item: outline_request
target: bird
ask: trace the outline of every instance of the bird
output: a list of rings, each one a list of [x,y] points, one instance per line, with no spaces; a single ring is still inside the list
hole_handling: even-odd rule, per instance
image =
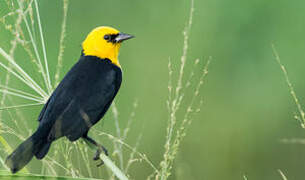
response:
[[[114,28],[106,26],[101,26],[93,29],[87,36],[82,44],[82,49],[80,58],[68,72],[50,96],[41,111],[38,117],[39,124],[36,131],[27,139],[18,146],[7,158],[5,162],[13,174],[16,173],[29,163],[34,156],[39,160],[45,157],[49,150],[52,143],[61,137],[65,137],[72,142],[81,138],[90,145],[94,145],[97,149],[93,159],[98,160],[99,154],[103,152],[108,155],[106,148],[92,138],[88,136],[88,132],[92,126],[96,124],[106,113],[120,88],[122,80],[122,72],[118,57],[121,44],[124,41],[133,38],[134,36],[121,32]]]

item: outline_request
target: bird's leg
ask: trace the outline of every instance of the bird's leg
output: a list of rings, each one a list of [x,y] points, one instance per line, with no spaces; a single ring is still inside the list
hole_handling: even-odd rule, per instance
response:
[[[97,147],[97,150],[93,158],[93,160],[97,161],[98,160],[100,159],[99,157],[102,151],[108,156],[108,152],[106,148],[100,144],[95,141],[95,140],[88,136],[85,136],[83,137],[85,141],[86,142],[91,145],[93,145]],[[104,164],[105,163],[101,160],[101,163],[97,165],[98,167]]]

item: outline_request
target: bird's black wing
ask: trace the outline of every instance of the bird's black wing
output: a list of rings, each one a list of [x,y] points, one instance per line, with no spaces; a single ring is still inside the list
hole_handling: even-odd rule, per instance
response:
[[[70,140],[76,140],[85,134],[89,129],[92,126],[100,120],[108,109],[116,94],[120,87],[122,76],[120,68],[114,65],[108,59],[102,59],[92,56],[81,56],[80,60],[74,66],[67,74],[51,96],[44,108],[44,112],[40,116],[40,124],[39,128],[43,129],[43,131],[47,131],[49,140],[53,140],[66,135]]]

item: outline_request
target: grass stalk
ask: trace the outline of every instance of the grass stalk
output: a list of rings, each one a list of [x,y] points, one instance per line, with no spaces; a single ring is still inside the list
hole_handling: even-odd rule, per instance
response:
[[[188,44],[189,34],[191,29],[193,17],[194,7],[194,0],[191,0],[191,4],[189,17],[188,22],[183,32],[184,41],[183,46],[183,50],[182,55],[180,61],[180,68],[177,83],[175,90],[175,92],[172,92],[172,86],[171,88],[172,80],[172,73],[173,73],[171,65],[171,61],[170,60],[168,65],[169,71],[169,83],[168,87],[169,93],[169,97],[167,102],[167,106],[169,110],[168,128],[167,129],[165,146],[165,152],[163,156],[164,160],[160,162],[161,169],[161,174],[158,174],[157,177],[158,179],[160,175],[160,180],[164,180],[168,178],[170,174],[171,164],[174,158],[174,157],[171,156],[172,146],[173,134],[176,123],[177,118],[176,117],[177,110],[179,109],[180,102],[182,101],[183,97],[181,95],[182,83],[184,75],[184,70],[187,59]],[[171,97],[174,96],[173,98]]]
[[[280,175],[283,180],[288,180],[288,179],[283,172],[279,169],[278,170],[278,171]]]
[[[120,170],[110,158],[103,153],[100,153],[99,157],[104,163],[118,179],[123,180],[128,180],[127,176],[123,173],[124,172]],[[97,147],[92,145],[93,144],[89,143],[85,140],[84,141],[88,146],[91,150],[96,151],[97,149]]]
[[[23,5],[22,6],[21,1],[19,1],[20,11],[21,11],[23,15],[23,19],[25,23],[27,31],[29,35],[31,41],[32,47],[33,45],[34,52],[36,56],[36,58],[38,62],[39,71],[41,72],[45,83],[46,87],[48,87],[48,82],[47,75],[43,67],[38,50],[38,48],[35,42],[34,36],[30,28],[29,24],[27,20],[26,15],[23,11],[23,9],[22,11]]]
[[[127,176],[110,160],[110,158],[103,153],[100,154],[100,159],[103,160],[103,161],[108,168],[111,169],[111,170],[118,179],[123,180],[128,180]]]
[[[32,103],[30,104],[24,104],[18,105],[8,106],[2,107],[1,106],[0,111],[3,110],[14,109],[26,107],[36,106],[44,104],[45,103]]]
[[[105,136],[109,138],[111,140],[116,141],[116,142],[121,144],[125,146],[125,147],[133,152],[134,152],[143,160],[156,172],[159,174],[160,173],[159,171],[149,158],[143,153],[136,151],[133,147],[126,143],[121,140],[121,139],[114,136],[110,134],[102,132],[101,133],[100,131],[98,135]]]
[[[0,93],[1,92],[12,95],[26,99],[31,100],[38,102],[42,102],[40,101],[42,100],[38,99],[24,95],[13,92],[6,89],[2,90],[4,89],[0,89]]]
[[[285,67],[281,62],[280,56],[279,55],[276,49],[274,44],[271,44],[272,49],[273,53],[273,54],[283,73],[287,84],[291,95],[296,105],[298,110],[299,116],[296,117],[297,120],[299,120],[302,128],[305,128],[305,114],[301,104],[300,103],[298,98],[296,94],[293,86],[289,78],[288,73]]]
[[[15,35],[13,40],[11,42],[11,47],[9,51],[10,56],[14,57],[13,56],[13,55],[16,49],[17,45],[20,40],[20,39],[19,35],[18,30],[20,30],[20,25],[22,21],[22,13],[19,13],[22,11],[18,11],[17,14],[16,22],[14,26],[14,30],[10,32],[14,35]],[[10,78],[10,73],[6,73],[5,82],[5,86],[9,86],[8,85]],[[6,97],[6,93],[3,93],[2,96],[1,103],[0,101],[0,106],[3,106],[5,102]],[[0,113],[0,117],[2,120],[2,113]],[[11,68],[11,66],[9,63],[9,68]]]
[[[119,126],[118,110],[114,101],[112,104],[112,111],[114,119],[116,131],[117,137],[120,139],[122,139],[120,125]],[[114,142],[115,155],[116,154],[117,154],[119,159],[120,164],[120,168],[123,169],[123,154],[121,145],[116,142]]]
[[[55,79],[54,88],[58,85],[59,81],[60,73],[60,71],[62,67],[63,57],[65,46],[64,47],[64,42],[66,35],[66,30],[67,18],[68,6],[69,0],[64,0],[63,3],[63,19],[61,27],[60,41],[59,44],[59,52],[57,60],[57,66],[55,75]]]
[[[243,179],[245,180],[249,180],[248,179],[246,175],[243,175]]]
[[[28,93],[24,91],[13,88],[7,87],[9,86],[1,85],[0,83],[0,88],[10,91],[21,94],[27,96],[37,99],[41,99],[42,102],[43,100],[41,97],[33,95],[33,94]]]
[[[19,78],[21,76],[16,76],[16,73],[13,73],[13,74],[21,80],[25,80],[24,82],[28,85],[43,97],[48,97],[48,96],[45,92],[30,76],[15,62],[13,58],[6,53],[1,47],[0,49],[0,53],[9,63],[13,65],[13,66],[17,71],[17,72],[21,74],[23,78]],[[0,65],[4,67],[6,67],[1,63]],[[7,70],[11,70],[10,68],[6,68]],[[13,72],[12,70],[11,74],[12,72]]]
[[[129,158],[127,162],[126,166],[124,170],[124,171],[127,175],[127,173],[130,167],[135,161],[140,160],[135,158],[135,157],[137,150],[138,147],[142,138],[142,134],[141,133],[138,137],[135,145],[132,152],[130,153]]]
[[[44,59],[45,71],[46,71],[47,83],[46,85],[48,90],[48,94],[51,94],[52,90],[52,87],[50,77],[48,65],[48,62],[46,52],[45,43],[43,34],[42,27],[41,23],[39,10],[37,0],[34,0],[35,7],[36,11],[37,19],[40,35],[40,36],[42,47]]]

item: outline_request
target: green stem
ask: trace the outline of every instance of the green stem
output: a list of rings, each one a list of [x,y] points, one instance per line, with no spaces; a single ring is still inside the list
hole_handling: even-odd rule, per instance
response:
[[[127,176],[113,163],[109,157],[102,153],[101,153],[99,157],[100,157],[101,161],[102,159],[103,161],[108,168],[113,172],[118,179],[123,180],[128,180]]]
[[[127,176],[123,173],[124,172],[120,170],[110,158],[103,153],[100,153],[99,157],[104,163],[113,173],[119,180],[128,180]],[[95,146],[91,143],[85,139],[84,140],[88,146],[91,150],[97,150],[97,147]]]

